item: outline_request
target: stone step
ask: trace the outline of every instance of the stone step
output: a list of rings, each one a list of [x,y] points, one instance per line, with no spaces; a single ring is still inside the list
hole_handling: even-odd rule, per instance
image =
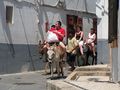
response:
[[[47,90],[84,90],[82,89],[81,89],[72,85],[67,83],[62,80],[49,80],[48,79],[47,83],[46,87],[47,85]]]
[[[88,66],[76,67],[75,71],[110,71],[110,68],[106,66],[108,65],[95,65],[93,66]]]
[[[70,73],[66,79],[69,80],[76,80],[78,77],[83,76],[110,76],[110,68],[106,65],[95,65],[93,66],[89,66],[77,67],[71,74]]]
[[[86,71],[88,72],[84,71],[80,71],[78,72],[77,72],[79,76],[109,76],[110,75],[110,71]]]
[[[104,85],[101,80],[100,78],[103,77],[102,80],[105,80],[107,76],[109,79],[108,75],[109,77],[110,73],[110,68],[106,65],[97,65],[95,66],[90,66],[78,67],[69,75],[68,76],[65,80],[59,80],[47,81],[47,90],[93,90],[90,88],[93,88],[93,86],[92,84],[89,88],[86,86],[90,84],[87,84],[91,82],[90,81],[95,84],[95,86],[98,85],[98,84],[96,84],[97,81],[98,81],[99,84],[99,79],[100,80],[100,84],[103,84]],[[97,90],[101,90],[100,88],[102,85],[98,88],[100,89]],[[104,90],[108,90],[106,89],[101,89]],[[96,81],[95,83],[93,81]],[[86,79],[83,79],[84,78]]]
[[[47,90],[120,90],[120,85],[117,83],[113,83],[109,81],[109,77],[107,76],[82,76],[77,80],[55,80],[49,81],[51,80],[47,81]]]
[[[110,71],[110,68],[109,68],[103,67],[105,68],[97,67],[88,67],[86,68],[82,67],[78,67],[74,70],[77,71]]]

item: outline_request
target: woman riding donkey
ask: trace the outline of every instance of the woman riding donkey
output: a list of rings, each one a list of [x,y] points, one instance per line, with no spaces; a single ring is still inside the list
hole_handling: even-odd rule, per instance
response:
[[[95,46],[96,36],[94,28],[91,28],[89,35],[88,33],[88,38],[86,40],[85,44],[89,45],[91,50],[93,51],[93,55],[95,56]]]
[[[84,55],[83,44],[84,46],[84,33],[82,29],[82,27],[78,26],[76,28],[75,38],[76,36],[77,43],[78,43],[81,56],[84,61],[83,60],[83,65],[86,65],[86,59]],[[79,55],[78,52],[77,54]]]
[[[92,64],[96,63],[95,64],[97,63],[96,58],[96,51],[95,47],[96,41],[96,34],[94,28],[91,28],[89,35],[88,33],[88,38],[86,40],[85,44],[88,48],[88,51],[87,60],[90,54],[93,58]],[[88,63],[88,60],[87,61]]]

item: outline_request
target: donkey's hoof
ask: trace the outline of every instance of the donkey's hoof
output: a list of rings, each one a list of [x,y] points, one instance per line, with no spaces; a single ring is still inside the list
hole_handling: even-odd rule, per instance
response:
[[[56,78],[52,77],[49,79],[53,80]]]
[[[57,74],[57,70],[54,72],[52,73]]]

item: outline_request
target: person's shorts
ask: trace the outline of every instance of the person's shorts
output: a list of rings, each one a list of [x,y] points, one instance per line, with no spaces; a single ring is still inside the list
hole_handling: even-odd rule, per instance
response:
[[[79,46],[83,46],[83,41],[80,41],[79,44]]]
[[[68,63],[70,61],[75,61],[76,55],[77,54],[67,53],[67,59]]]

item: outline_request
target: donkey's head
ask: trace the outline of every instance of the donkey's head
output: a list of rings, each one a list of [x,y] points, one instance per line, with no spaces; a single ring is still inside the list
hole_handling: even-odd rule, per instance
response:
[[[48,48],[47,54],[48,58],[48,61],[51,62],[52,62],[53,58],[54,60],[55,54],[54,49],[55,48],[52,47]]]

